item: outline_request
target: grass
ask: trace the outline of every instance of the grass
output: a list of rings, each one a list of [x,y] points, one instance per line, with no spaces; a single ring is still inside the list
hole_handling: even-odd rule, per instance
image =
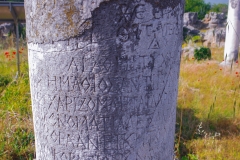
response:
[[[240,159],[240,148],[239,144],[240,136],[240,65],[235,63],[232,69],[223,68],[219,67],[219,63],[223,60],[223,48],[211,48],[212,54],[212,60],[198,61],[194,59],[188,59],[182,58],[181,63],[177,114],[176,133],[176,154],[180,160],[215,160],[219,159],[228,160],[236,160]],[[27,53],[25,47],[21,58],[21,67],[22,73],[17,80],[15,80],[16,70],[16,63],[14,58],[10,60],[6,58],[4,54],[5,50],[0,50],[0,116],[2,120],[0,122],[0,160],[20,160],[33,159],[34,155],[34,139],[29,87]],[[7,50],[12,53],[14,49]]]
[[[7,51],[1,50],[0,53],[0,69],[1,73],[0,78],[0,116],[2,120],[0,122],[0,160],[20,160],[33,159],[34,153],[34,139],[32,118],[31,114],[30,99],[30,91],[29,86],[28,73],[27,54],[26,49],[22,49],[21,60],[21,65],[22,73],[16,81],[16,58],[11,56],[13,51],[14,53],[14,49],[8,49],[9,54],[11,54],[10,59],[5,57],[5,52]]]
[[[183,160],[188,159],[190,160],[195,159],[219,159],[236,160],[240,159],[240,153],[239,155],[240,145],[235,141],[240,139],[240,67],[238,63],[234,64],[232,68],[223,68],[218,65],[223,60],[223,48],[211,48],[212,54],[212,59],[198,62],[194,59],[182,59],[181,64],[180,73],[179,88],[178,103],[176,141],[176,152],[179,158]]]

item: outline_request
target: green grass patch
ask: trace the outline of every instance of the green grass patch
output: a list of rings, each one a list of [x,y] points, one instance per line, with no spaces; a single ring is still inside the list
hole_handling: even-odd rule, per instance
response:
[[[0,99],[0,116],[2,120],[0,122],[0,159],[7,160],[13,159],[20,160],[33,159],[34,155],[34,136],[33,127],[30,98],[30,93],[28,73],[27,53],[24,48],[21,55],[21,73],[16,80],[16,57],[11,55],[11,59],[5,55],[5,51],[0,51],[0,92],[1,90]],[[7,52],[11,53],[15,50],[9,50]]]

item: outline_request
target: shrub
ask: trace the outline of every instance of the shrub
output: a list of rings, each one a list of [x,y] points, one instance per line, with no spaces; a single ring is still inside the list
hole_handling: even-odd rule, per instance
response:
[[[192,41],[196,43],[197,42],[202,42],[202,38],[198,35],[192,37]]]
[[[226,4],[213,4],[211,7],[211,8],[210,12],[214,12],[227,14],[228,10],[228,5]]]
[[[210,59],[211,59],[211,50],[208,48],[204,47],[200,47],[200,49],[195,49],[194,52],[194,58],[199,61],[200,60],[205,59],[203,60]]]
[[[205,3],[205,1],[203,0],[186,0],[185,3],[185,12],[196,12],[198,13],[198,17],[199,19],[203,19],[207,13],[208,13],[211,8],[211,4],[209,3]]]
[[[0,92],[2,92],[7,85],[11,82],[11,78],[7,76],[4,76],[0,75]]]
[[[189,43],[192,39],[192,36],[188,35],[185,37],[184,36],[184,41],[185,43]]]
[[[11,80],[8,76],[4,76],[0,75],[0,87],[4,87],[8,85]]]

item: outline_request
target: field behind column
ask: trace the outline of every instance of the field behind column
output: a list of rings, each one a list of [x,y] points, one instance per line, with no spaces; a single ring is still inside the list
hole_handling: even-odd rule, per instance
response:
[[[180,160],[236,160],[240,159],[240,142],[239,144],[240,136],[240,70],[239,61],[233,63],[232,66],[227,67],[223,67],[219,65],[223,60],[223,54],[224,48],[212,47],[211,50],[212,55],[210,60],[204,60],[198,61],[193,57],[182,57],[181,64],[180,73],[177,115],[176,132],[176,154]],[[196,49],[202,45],[200,44],[195,44]]]
[[[27,48],[23,45],[19,49],[21,65],[21,74],[17,76],[16,53],[16,49],[14,48],[8,47],[8,49],[1,49],[0,52],[0,160],[20,160],[33,159],[34,155],[34,138],[32,118],[31,108],[30,93],[28,71],[27,52]]]

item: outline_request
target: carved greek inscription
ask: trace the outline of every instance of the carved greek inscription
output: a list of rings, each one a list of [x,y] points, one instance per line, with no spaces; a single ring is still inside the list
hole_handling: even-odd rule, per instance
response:
[[[174,38],[181,35],[182,18],[179,14],[182,10],[179,5],[174,8],[170,7],[162,9],[160,4],[149,0],[115,1],[101,3],[95,0],[91,2],[83,1],[77,3],[91,10],[92,18],[86,20],[81,29],[81,34],[68,40],[48,45],[42,44],[30,46],[29,58],[32,60],[31,69],[33,108],[36,132],[36,143],[41,150],[39,154],[40,159],[62,159],[77,160],[81,159],[98,160],[162,159],[161,153],[168,150],[161,146],[163,133],[175,134],[166,125],[174,124],[171,119],[175,115],[174,98],[176,97],[178,68],[174,67],[179,59],[179,47],[181,43],[181,38]],[[93,6],[99,6],[96,10],[92,10]],[[162,147],[161,152],[157,147]]]
[[[123,42],[127,42],[130,38],[133,39],[137,39],[141,38],[139,37],[141,33],[141,31],[138,26],[138,24],[134,24],[129,27],[128,28],[123,26],[119,28],[117,32],[117,36],[118,36],[120,41]]]
[[[154,68],[154,60],[153,56],[149,55],[139,55],[130,56],[126,55],[121,57],[118,57],[118,62],[119,66],[121,66],[120,70],[130,71],[134,71],[138,72],[143,71],[143,74],[148,74],[149,71]]]
[[[158,40],[157,41],[156,36],[155,34],[154,38],[151,43],[149,47],[149,49],[159,49],[160,47]]]
[[[153,11],[154,18],[159,19],[163,17],[163,15],[162,11],[158,8],[154,8]]]
[[[119,7],[119,13],[120,17],[119,22],[121,23],[125,23],[129,22],[132,18],[133,14],[133,10],[135,9],[131,8],[129,8],[131,7],[126,4],[121,4]]]
[[[83,93],[90,92],[94,92],[95,90],[96,83],[94,75],[90,75],[86,77],[84,75],[83,77],[71,75],[64,76],[51,76],[51,78],[48,74],[47,79],[47,85],[49,89],[49,90],[56,91],[82,91]]]
[[[143,19],[145,15],[144,13],[146,10],[145,6],[142,4],[138,4],[140,5],[137,5],[135,9],[136,11],[135,10],[136,14],[136,18],[141,19]]]

